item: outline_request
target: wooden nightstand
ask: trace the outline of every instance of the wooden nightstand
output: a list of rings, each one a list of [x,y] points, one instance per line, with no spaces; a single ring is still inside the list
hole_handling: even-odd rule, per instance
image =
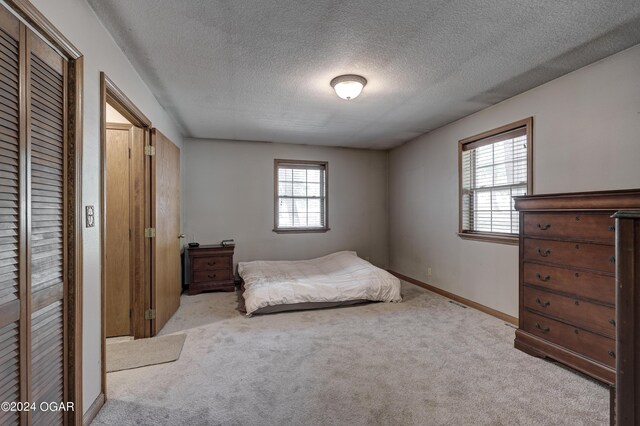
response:
[[[185,247],[188,257],[188,272],[190,279],[188,290],[188,295],[193,295],[198,294],[204,291],[235,291],[235,283],[233,269],[233,262],[234,246],[224,247],[220,245],[202,245],[198,247]]]

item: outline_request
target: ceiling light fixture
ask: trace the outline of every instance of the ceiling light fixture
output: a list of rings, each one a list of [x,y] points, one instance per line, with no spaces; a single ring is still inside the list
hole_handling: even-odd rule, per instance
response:
[[[341,98],[347,100],[351,100],[359,96],[367,82],[367,81],[364,77],[357,75],[341,75],[331,80],[330,84],[334,89],[337,95]]]

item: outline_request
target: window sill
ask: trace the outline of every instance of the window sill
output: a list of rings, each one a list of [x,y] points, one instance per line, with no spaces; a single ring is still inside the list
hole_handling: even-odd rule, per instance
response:
[[[273,229],[273,232],[280,234],[312,233],[324,233],[328,232],[331,228],[316,228],[304,229],[306,228],[294,229],[289,228],[285,229]]]
[[[478,241],[495,243],[511,245],[519,245],[519,236],[504,235],[485,233],[473,233],[459,232],[458,236],[463,239]]]

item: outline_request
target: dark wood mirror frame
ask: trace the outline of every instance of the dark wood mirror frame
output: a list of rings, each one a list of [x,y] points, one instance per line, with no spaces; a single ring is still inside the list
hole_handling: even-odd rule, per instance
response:
[[[611,422],[620,426],[632,426],[640,424],[640,347],[640,211],[620,211],[615,214],[616,222],[616,301],[617,363],[615,409],[615,419]]]

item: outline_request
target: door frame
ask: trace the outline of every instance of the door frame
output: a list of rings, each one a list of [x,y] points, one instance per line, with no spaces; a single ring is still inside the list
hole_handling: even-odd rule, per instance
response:
[[[150,142],[151,122],[133,102],[115,84],[105,73],[101,71],[100,78],[100,218],[101,274],[101,358],[102,392],[106,399],[106,285],[105,277],[106,231],[106,133],[107,129],[106,114],[106,107],[107,103],[115,109],[136,127],[141,128],[144,135],[144,147],[148,146]],[[145,311],[151,307],[150,292],[150,264],[151,243],[149,238],[144,238],[144,251],[143,258],[137,260],[143,262],[143,276],[142,285],[133,285],[132,312],[131,320],[134,338],[151,337],[151,325],[144,318]],[[144,192],[143,196],[144,204],[144,221],[143,228],[151,227],[151,206],[149,201],[151,197],[151,187],[150,174],[151,166],[149,156],[144,155]],[[144,232],[144,228],[136,231]]]
[[[4,6],[29,25],[67,60],[67,95],[65,101],[67,110],[66,131],[66,168],[64,178],[64,183],[66,194],[66,209],[67,221],[65,230],[67,242],[66,258],[67,272],[64,283],[64,302],[63,331],[64,371],[65,375],[64,394],[65,401],[74,403],[74,410],[65,413],[65,424],[82,425],[83,421],[82,370],[82,318],[83,308],[82,275],[83,269],[82,174],[84,58],[81,52],[28,0],[4,0]],[[20,312],[22,321],[26,312]],[[25,358],[21,354],[21,363]]]

